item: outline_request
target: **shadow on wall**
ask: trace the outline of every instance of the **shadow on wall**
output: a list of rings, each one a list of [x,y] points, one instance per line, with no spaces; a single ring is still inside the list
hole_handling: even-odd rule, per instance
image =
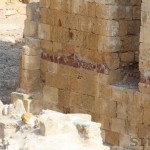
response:
[[[15,43],[10,41],[0,41],[0,100],[1,100],[6,104],[10,103],[10,97],[11,93],[15,91],[17,87],[18,83],[18,79],[19,65],[19,61],[21,53],[22,46],[22,42],[20,41],[16,41]]]

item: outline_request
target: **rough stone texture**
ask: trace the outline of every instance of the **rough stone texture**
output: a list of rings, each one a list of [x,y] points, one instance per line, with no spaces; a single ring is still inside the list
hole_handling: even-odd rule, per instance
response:
[[[100,123],[92,122],[91,120],[91,116],[86,114],[65,114],[49,110],[42,110],[39,114],[35,116],[30,113],[26,113],[22,115],[22,113],[14,113],[5,115],[0,115],[0,149],[3,150],[22,150],[20,149],[27,150],[47,150],[51,149],[56,150],[70,150],[68,149],[77,150],[77,149],[84,150],[110,150],[110,147],[104,145],[102,141],[101,133],[100,128]],[[6,106],[8,105],[4,105],[4,107]]]
[[[27,106],[27,110],[36,113],[42,108],[49,108],[66,113],[85,113],[92,114],[92,120],[102,123],[101,128],[103,131],[103,141],[112,145],[119,145],[115,148],[125,147],[125,149],[139,149],[147,148],[146,143],[142,146],[131,147],[130,138],[138,138],[142,136],[146,138],[149,132],[150,118],[149,120],[150,110],[150,99],[149,70],[149,54],[148,50],[149,38],[149,28],[142,23],[141,34],[140,56],[138,58],[140,25],[140,14],[141,0],[113,0],[109,1],[87,0],[40,0],[40,3],[34,3],[28,4],[26,26],[24,32],[26,45],[24,49],[23,56],[20,73],[20,86],[17,91],[21,93],[26,93],[22,97],[22,101],[29,100],[29,96],[31,101]],[[147,12],[147,16],[149,11],[148,0],[144,0],[142,6],[142,11]],[[139,90],[136,88],[139,81],[138,61],[140,64],[141,80],[139,84]],[[30,60],[30,65],[27,58],[36,58],[40,57],[40,63],[35,59]],[[13,93],[14,100],[19,98],[18,93]],[[143,20],[147,20],[147,25],[149,24],[148,17],[141,16]],[[41,56],[38,55],[41,50]],[[146,79],[143,74],[148,77]],[[30,32],[27,31],[28,27]]]
[[[10,102],[10,96],[11,92],[15,90],[18,84],[19,61],[20,57],[21,50],[22,44],[22,39],[24,24],[24,20],[26,16],[25,7],[26,6],[20,3],[16,0],[3,0],[1,1],[0,2],[0,98],[3,102],[8,103]]]

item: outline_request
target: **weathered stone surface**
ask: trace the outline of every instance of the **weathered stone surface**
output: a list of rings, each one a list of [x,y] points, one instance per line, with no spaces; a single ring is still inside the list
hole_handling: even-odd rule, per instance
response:
[[[22,114],[26,112],[26,111],[24,107],[23,101],[18,99],[14,104],[15,109],[18,114]]]
[[[0,121],[0,131],[1,129],[0,134],[0,139],[7,138],[11,137],[11,136],[15,135],[15,134],[17,130],[18,125],[17,124],[14,120],[8,119],[4,119]]]

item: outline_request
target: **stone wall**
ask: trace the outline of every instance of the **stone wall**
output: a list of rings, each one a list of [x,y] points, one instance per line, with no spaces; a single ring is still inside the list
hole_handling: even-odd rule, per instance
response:
[[[26,17],[26,10],[25,5],[24,5],[16,0],[1,0],[0,3],[0,100],[1,100],[5,103],[9,103],[10,101],[10,96],[12,91],[16,90],[16,89],[18,82],[18,75],[19,61],[21,52],[22,42],[24,24],[24,20]]]
[[[148,2],[145,0],[142,5],[142,19],[147,21],[142,22],[140,55],[140,59],[138,58],[139,48],[140,18],[141,0],[100,1],[95,0],[40,0],[40,3],[32,3],[27,6],[27,17],[25,31],[25,37],[26,45],[23,52],[20,73],[20,87],[17,92],[25,93],[25,95],[14,93],[12,96],[13,101],[21,95],[26,108],[30,108],[33,113],[42,108],[49,108],[67,113],[87,113],[92,114],[93,120],[102,123],[102,131],[103,141],[109,144],[118,145],[121,147],[132,148],[138,150],[148,150],[145,142],[141,147],[140,138],[145,138],[149,137],[150,113],[150,94],[148,82],[144,82],[143,74],[148,71],[148,66],[141,65],[144,60],[148,65],[148,49],[143,50],[142,47],[144,45],[148,46],[149,31],[145,24],[148,25]],[[133,138],[137,138],[139,143],[135,146],[131,146]],[[138,62],[140,62],[141,81],[139,82]],[[140,88],[138,89],[138,83]]]
[[[149,56],[149,32],[150,34],[149,28],[150,24],[149,19],[149,12],[150,10],[149,3],[150,5],[149,1],[145,0],[143,0],[143,2],[141,10],[142,19],[141,22],[142,26],[141,24],[141,32],[140,43],[141,41],[140,48],[140,64],[139,64],[141,75],[141,83],[139,84],[140,88],[141,91],[145,93],[149,93],[150,95],[150,89],[149,91],[150,87],[149,85],[150,83],[150,73]]]

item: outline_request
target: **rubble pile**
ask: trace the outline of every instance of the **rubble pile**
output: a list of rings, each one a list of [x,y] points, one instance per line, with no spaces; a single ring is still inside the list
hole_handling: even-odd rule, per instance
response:
[[[21,102],[18,99],[14,105],[10,104],[11,105],[4,105],[0,102],[0,115],[1,113],[0,120],[0,150],[57,150],[78,150],[76,149],[85,150],[109,150],[109,147],[103,146],[100,130],[100,124],[91,121],[91,116],[84,114],[64,114],[57,112],[49,110],[42,110],[39,115],[33,115],[32,113],[26,112]]]

